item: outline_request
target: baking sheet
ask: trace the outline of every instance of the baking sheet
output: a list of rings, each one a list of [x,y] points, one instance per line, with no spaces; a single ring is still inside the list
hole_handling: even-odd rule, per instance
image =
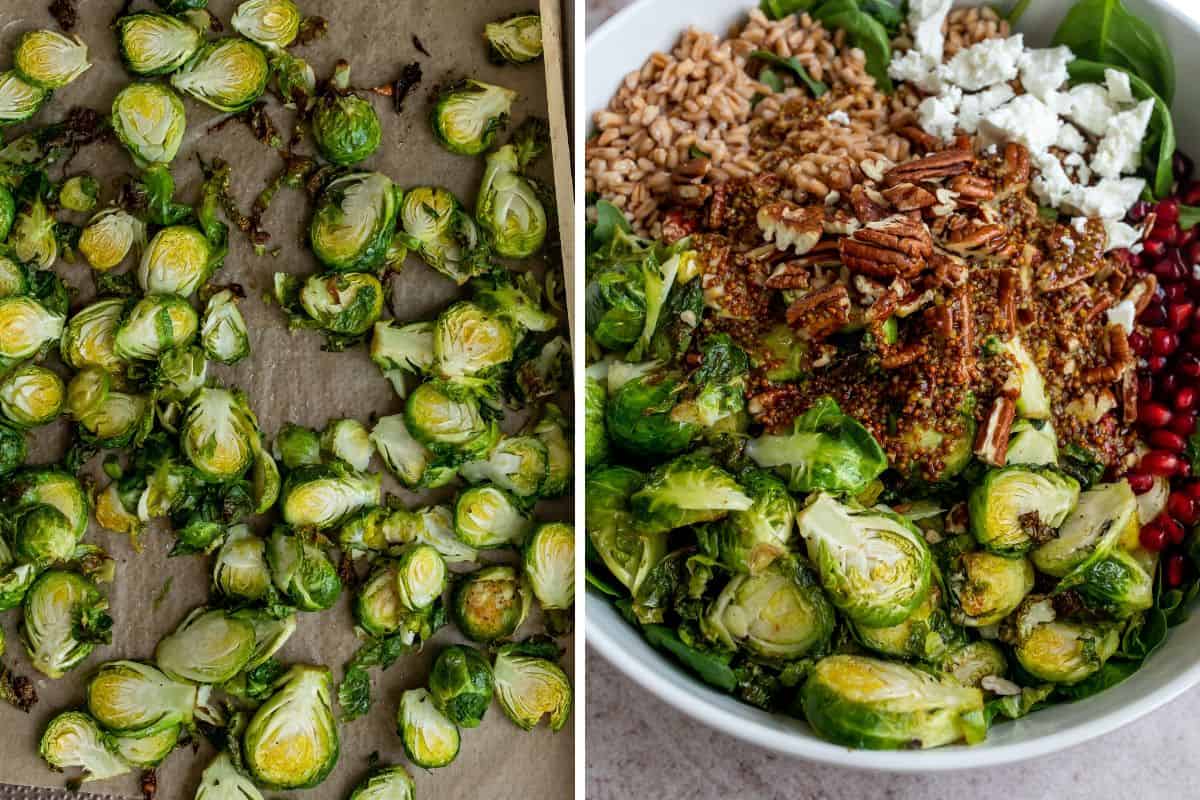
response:
[[[448,153],[434,143],[427,122],[431,88],[449,77],[467,74],[520,91],[512,119],[547,113],[544,65],[498,67],[488,64],[481,34],[485,22],[530,7],[528,0],[298,0],[303,12],[330,20],[328,36],[296,51],[326,77],[339,56],[350,60],[356,87],[391,83],[404,63],[420,61],[425,78],[397,117],[388,98],[374,98],[384,129],[383,147],[364,166],[384,172],[402,186],[442,184],[471,206],[484,162]],[[265,220],[281,255],[256,257],[244,236],[231,231],[231,252],[215,282],[240,282],[249,295],[240,307],[251,330],[252,358],[230,369],[213,364],[209,374],[246,391],[268,437],[286,420],[319,428],[330,417],[351,416],[368,423],[370,416],[397,413],[403,406],[361,347],[342,353],[321,352],[322,337],[311,331],[287,332],[280,310],[263,302],[276,270],[310,275],[319,266],[303,244],[307,223],[307,200],[301,193],[283,190]],[[84,678],[101,662],[118,658],[150,659],[157,640],[207,597],[209,557],[166,558],[174,537],[159,527],[144,534],[144,552],[134,554],[122,537],[92,528],[87,539],[104,545],[118,561],[116,581],[108,587],[114,639],[62,680],[50,681],[28,667],[17,633],[18,611],[0,617],[9,641],[5,662],[20,673],[36,678],[41,701],[28,716],[0,702],[0,783],[63,788],[66,776],[52,773],[36,754],[37,742],[45,722],[58,711],[81,704]],[[481,727],[463,731],[462,751],[453,765],[430,773],[410,766],[420,797],[569,798],[573,784],[573,721],[556,735],[543,728],[521,733],[494,703]],[[447,627],[420,655],[405,657],[384,673],[372,669],[374,705],[369,716],[341,726],[341,756],[336,769],[320,787],[286,796],[302,798],[343,798],[366,772],[368,755],[377,752],[383,763],[406,763],[394,723],[400,692],[424,683],[433,654],[458,635]],[[222,115],[186,98],[189,133],[174,167],[179,197],[192,202],[202,179],[194,155],[223,158],[234,165],[234,189],[243,210],[283,164],[240,123],[210,131]],[[107,110],[113,96],[131,80],[120,65],[111,24],[122,0],[81,0],[78,32],[89,46],[95,66],[76,83],[59,92],[38,121],[58,120],[74,104]],[[307,662],[330,665],[337,679],[356,646],[347,591],[336,607],[322,614],[299,614],[299,629],[278,656],[285,663]],[[458,288],[410,256],[406,269],[392,281],[392,310],[403,320],[426,318],[459,294]],[[0,69],[7,68],[16,38],[27,29],[55,26],[46,8],[50,0],[2,0],[0,8]],[[213,750],[203,741],[198,754],[177,749],[158,770],[159,798],[190,798]],[[113,143],[88,148],[71,166],[72,173],[87,169],[102,180],[105,202],[113,196],[111,179],[133,167],[125,153]],[[84,790],[123,798],[140,796],[136,771],[123,778],[85,784]],[[63,429],[40,431],[32,460],[54,461],[62,451]],[[57,268],[78,291],[74,307],[94,294],[87,268],[60,264]],[[226,25],[237,2],[212,0],[210,7]],[[271,115],[282,132],[289,129],[291,115],[272,103]],[[414,504],[423,498],[403,492],[388,475],[384,487]],[[550,157],[538,164],[539,177],[554,185]],[[572,641],[566,637],[563,667],[573,676]],[[35,797],[28,789],[0,789],[0,797]],[[159,605],[152,604],[169,576],[173,586]],[[570,516],[569,502],[541,516]],[[419,54],[412,37],[418,37],[431,55]],[[535,618],[520,633],[540,631]],[[452,496],[444,490],[424,501]],[[371,469],[385,471],[376,457]]]

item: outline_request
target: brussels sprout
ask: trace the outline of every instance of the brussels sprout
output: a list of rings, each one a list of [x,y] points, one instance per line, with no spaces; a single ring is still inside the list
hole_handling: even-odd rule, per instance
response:
[[[964,633],[952,625],[943,603],[943,592],[939,580],[933,580],[926,598],[907,619],[897,625],[882,628],[859,625],[854,625],[854,631],[861,643],[868,648],[884,655],[900,658],[913,658],[925,661],[937,659],[946,653],[948,649],[965,641]]]
[[[435,660],[429,676],[429,692],[436,707],[454,723],[462,727],[473,728],[480,724],[491,702],[493,694],[493,681],[491,665],[479,651],[471,647],[462,645],[452,645],[443,649]]]
[[[1056,536],[1031,550],[1030,557],[1037,569],[1054,577],[1063,577],[1096,554],[1103,555],[1113,550],[1124,531],[1137,516],[1137,499],[1127,481],[1122,480],[1114,483],[1097,485],[1090,490],[1079,494],[1077,504],[1064,520]]]
[[[173,681],[153,666],[136,661],[120,660],[103,664],[87,684],[86,693],[88,712],[108,731],[118,734],[149,734],[192,722],[194,709],[199,699],[197,686],[190,684]]]
[[[489,47],[489,59],[496,63],[526,64],[541,57],[543,52],[541,19],[539,15],[530,13],[520,13],[486,25],[483,33]]]
[[[21,79],[15,70],[0,73],[0,127],[22,123],[34,117],[49,98],[50,92],[30,84]]]
[[[116,134],[140,169],[155,164],[168,164],[175,158],[186,130],[186,114],[182,101],[170,88],[156,83],[138,82],[127,87],[114,98],[112,109],[112,124]]]
[[[10,473],[19,468],[25,461],[27,454],[27,450],[24,433],[20,430],[9,426],[0,424],[0,476]]]
[[[189,462],[209,480],[216,482],[228,482],[241,476],[250,468],[259,447],[257,422],[244,397],[240,392],[217,388],[204,388],[197,392],[189,405],[180,431],[181,447]]]
[[[805,569],[790,563],[779,562],[755,576],[735,575],[708,608],[700,624],[706,635],[731,649],[741,646],[751,653],[767,658],[790,660],[827,647],[835,622],[835,612],[812,575]]]
[[[332,708],[332,676],[327,668],[297,664],[281,678],[274,693],[254,714],[244,731],[242,751],[245,765],[257,783],[279,790],[309,788],[322,782],[336,764],[340,748],[337,727]]]
[[[196,335],[199,323],[197,314],[185,298],[171,294],[158,294],[145,296],[129,311],[115,331],[113,344],[116,355],[123,360],[155,360],[166,350],[187,345]]]
[[[28,272],[22,264],[10,258],[0,255],[0,298],[10,297],[27,293],[30,287]]]
[[[93,719],[83,712],[69,711],[58,714],[48,724],[39,743],[39,754],[53,768],[60,771],[77,767],[84,771],[82,782],[112,778],[130,772],[130,766],[111,749],[108,739]]]
[[[422,384],[410,394],[406,402],[405,417],[407,428],[414,438],[436,454],[469,456],[486,454],[499,437],[499,426],[493,421],[485,418],[477,398],[452,384],[438,381],[430,381]]]
[[[160,357],[156,374],[159,382],[157,399],[172,403],[186,401],[196,394],[206,383],[208,363],[204,351],[194,346],[169,350]]]
[[[15,200],[10,190],[4,186],[0,186],[0,241],[7,240],[15,218],[16,211]],[[12,272],[22,272],[22,279],[24,275],[19,265],[7,258],[3,258],[3,269],[5,274]],[[5,294],[14,294],[20,291],[6,290]],[[4,283],[8,284],[11,279],[5,278]],[[4,125],[0,119],[0,126]]]
[[[439,552],[430,545],[419,544],[408,547],[396,562],[397,583],[399,598],[404,607],[412,611],[421,611],[427,609],[443,595],[448,582],[448,576],[445,562]]]
[[[347,336],[358,336],[365,333],[378,320],[383,308],[384,290],[378,279],[370,273],[345,272],[322,276],[312,276],[307,279],[300,290],[299,299],[304,311],[324,330]]]
[[[237,525],[230,529],[215,558],[212,575],[214,587],[225,596],[253,601],[263,598],[271,589],[272,577],[265,557],[266,545],[261,538],[253,534],[246,525]]]
[[[321,451],[341,460],[360,472],[366,469],[369,464],[372,451],[372,445],[367,431],[361,423],[353,419],[340,419],[329,421],[321,435]]]
[[[330,182],[319,197],[309,231],[310,244],[318,260],[332,270],[346,272],[371,270],[383,263],[395,229],[397,210],[402,194],[387,176],[377,173],[358,172],[345,175]]]
[[[466,575],[455,586],[451,611],[457,627],[469,640],[487,643],[512,636],[524,620],[530,608],[530,593],[527,585],[514,568],[506,565],[493,565]]]
[[[521,175],[516,150],[512,145],[507,145],[487,155],[484,174],[477,198],[475,213],[476,219],[487,233],[490,241],[497,253],[508,258],[528,258],[541,249],[547,234],[548,224],[545,210],[534,184]]]
[[[1071,477],[1049,467],[1012,466],[1001,469],[989,470],[982,482],[971,490],[968,501],[971,531],[982,547],[999,555],[1014,557],[1027,552],[1036,544],[1049,540],[1075,506],[1079,495],[1079,484]]]
[[[60,89],[73,82],[91,67],[86,44],[77,36],[69,36],[52,30],[37,30],[24,33],[18,40],[13,56],[13,65],[18,76],[28,84],[46,90]]]
[[[811,496],[806,507],[796,516],[799,530],[806,543],[809,558],[816,567],[823,587],[830,594],[833,604],[857,624],[873,627],[887,627],[900,624],[925,600],[931,583],[932,557],[919,531],[904,518],[885,509],[864,510],[843,505],[827,493],[819,492]]]
[[[523,560],[524,568],[534,594],[545,610],[568,609],[574,604],[575,534],[573,526],[566,523],[549,523],[538,526],[524,548]]]
[[[666,536],[662,534],[650,534],[637,522],[629,509],[630,497],[645,483],[645,476],[634,470],[619,466],[599,468],[588,475],[585,488],[586,530],[591,544],[615,578],[636,595],[647,575],[666,554]]]
[[[1119,619],[1125,619],[1154,605],[1153,577],[1132,554],[1118,548],[1110,554],[1089,559],[1063,578],[1055,589],[1056,593],[1072,590],[1080,595],[1087,606]]]
[[[610,396],[605,410],[607,431],[613,443],[633,456],[656,459],[671,456],[686,450],[700,430],[694,423],[677,419],[670,413],[680,389],[680,383],[670,375],[651,374],[627,381]]]
[[[1057,441],[1053,425],[1049,420],[1030,420],[1020,419],[1012,427],[1006,459],[1006,465],[1028,464],[1039,465],[1055,465],[1058,461],[1058,452]]]
[[[1015,609],[1034,586],[1034,569],[1027,558],[1010,558],[987,552],[966,552],[955,557],[951,563],[947,578],[951,607],[951,616],[956,624],[974,627],[993,625],[999,622]]]
[[[58,200],[60,205],[67,210],[79,213],[89,213],[93,211],[97,203],[101,189],[98,181],[89,174],[73,176],[65,181],[60,188]]]
[[[350,167],[368,158],[380,147],[382,132],[380,121],[371,103],[358,95],[350,87],[350,65],[344,61],[339,61],[329,86],[317,99],[312,114],[312,132],[319,151],[325,159],[339,166]]]
[[[545,445],[547,452],[547,474],[538,493],[544,498],[560,497],[566,493],[572,479],[574,468],[574,455],[566,420],[558,406],[548,402],[543,408],[543,416],[533,428],[534,435]]]
[[[499,131],[505,127],[512,104],[519,97],[516,92],[503,87],[466,78],[448,85],[439,90],[432,113],[432,125],[435,138],[449,151],[464,155],[478,155],[490,149]]]
[[[753,502],[748,509],[731,511],[727,517],[709,528],[715,539],[720,562],[730,569],[740,573],[756,574],[788,551],[795,525],[796,503],[781,480],[766,471],[750,469],[742,473],[738,482]]]
[[[398,586],[398,575],[395,563],[389,560],[381,560],[375,567],[354,598],[354,611],[357,622],[365,631],[374,636],[390,635],[398,630],[406,611],[401,604]]]
[[[255,642],[253,652],[243,671],[253,670],[264,663],[283,647],[297,628],[296,613],[288,613],[281,617],[272,612],[254,608],[244,608],[232,613],[233,618],[250,624],[254,628]]]
[[[159,669],[174,680],[210,684],[225,683],[245,667],[253,653],[255,645],[255,631],[250,623],[232,616],[220,609],[206,609],[201,607],[194,610],[183,620],[177,629],[160,640],[155,650],[155,661]]]
[[[900,468],[913,479],[926,478],[934,482],[949,480],[962,472],[971,461],[976,427],[973,416],[964,412],[954,422],[937,429],[918,419],[903,419],[896,421],[900,432],[896,439],[903,452]]]
[[[402,766],[389,766],[376,769],[363,780],[350,795],[349,800],[415,800],[415,784],[410,774]]]
[[[570,715],[573,694],[569,679],[560,667],[548,659],[529,654],[521,643],[502,646],[498,651],[493,668],[496,695],[502,708],[511,721],[523,730],[531,730],[546,716],[550,730],[557,732],[564,727]]]
[[[559,326],[559,318],[542,308],[540,296],[533,296],[533,291],[527,291],[528,284],[516,282],[505,273],[495,273],[490,275],[477,277],[471,283],[474,302],[492,314],[503,319],[519,330],[538,332],[551,332]]]
[[[204,234],[198,229],[189,225],[178,225],[161,229],[150,242],[142,256],[138,271],[139,284],[145,293],[190,296],[206,282],[211,272],[212,254],[210,245]]]
[[[1015,361],[1016,369],[1014,377],[1017,384],[1016,412],[1020,417],[1028,419],[1045,419],[1050,416],[1051,408],[1043,377],[1029,353],[1019,338],[1015,336],[1004,345],[1005,352]]]
[[[149,11],[122,16],[116,22],[120,54],[128,70],[136,75],[149,77],[171,73],[182,67],[199,49],[203,41],[203,35],[201,31],[179,18]]]
[[[235,37],[227,37],[204,44],[182,68],[170,77],[172,86],[218,111],[233,113],[243,111],[260,98],[266,89],[270,74],[268,58],[262,47],[248,40]]]
[[[982,720],[983,696],[979,690],[962,686],[907,665],[854,655],[832,655],[820,660],[809,674],[801,693],[803,711],[810,725],[822,736],[844,746],[873,749],[932,748],[964,739],[975,743],[987,732]]]
[[[490,481],[500,487],[522,498],[529,498],[538,494],[548,475],[549,453],[544,443],[535,436],[506,436],[501,438],[487,455],[486,460],[466,462],[458,469],[461,477],[470,482]]]
[[[320,438],[315,431],[292,423],[285,423],[276,435],[274,443],[274,451],[276,458],[282,462],[285,469],[291,470],[303,465],[321,464]]]
[[[272,67],[276,77],[278,94],[284,101],[285,108],[307,108],[317,89],[317,83],[314,69],[304,60],[284,51],[278,51],[272,55]]]
[[[89,512],[88,498],[79,479],[65,471],[53,468],[31,468],[11,477],[7,484],[7,493],[18,505],[45,504],[52,506],[64,515],[68,522],[68,526],[76,542],[82,539],[87,529]]]
[[[532,527],[532,521],[510,493],[491,485],[480,485],[461,492],[455,504],[454,529],[456,537],[472,547],[482,549],[504,547],[521,542]]]
[[[39,569],[35,564],[11,564],[0,571],[0,611],[6,611],[18,607],[22,602],[31,586],[39,575]]]
[[[585,457],[585,464],[588,469],[601,465],[609,459],[609,440],[605,425],[605,408],[607,401],[607,392],[604,383],[588,374],[585,379],[584,421]]]
[[[106,612],[108,604],[92,581],[76,573],[53,569],[42,573],[29,588],[24,598],[22,634],[30,661],[36,669],[51,678],[58,678],[87,658],[98,642],[107,642],[112,621]]]
[[[305,539],[302,535],[288,533],[284,528],[275,528],[267,544],[267,558],[275,585],[298,609],[305,611],[320,611],[331,607],[339,596],[342,588],[336,569],[319,547]]]
[[[631,498],[630,505],[635,519],[645,532],[655,533],[722,518],[730,512],[750,509],[753,503],[732,476],[702,456],[683,456],[655,469],[644,484]]]
[[[264,450],[260,439],[256,447],[255,461],[251,469],[251,488],[255,504],[254,512],[260,514],[267,513],[275,504],[278,499],[281,487],[281,480],[278,466],[272,456]]]
[[[239,34],[271,50],[281,50],[289,46],[296,38],[299,32],[302,18],[300,10],[292,0],[247,0],[239,5],[231,21],[232,26]]]
[[[1105,622],[1092,623],[1058,620],[1054,607],[1047,597],[1029,597],[1015,613],[1016,642],[1013,652],[1023,669],[1036,678],[1053,683],[1070,685],[1081,681],[1099,670],[1116,651],[1120,643],[1120,626]]]
[[[64,514],[51,505],[39,503],[28,506],[19,512],[13,523],[16,552],[22,560],[42,566],[68,561],[74,552],[77,541],[69,521]]]
[[[406,394],[404,379],[405,374],[420,375],[431,371],[434,363],[433,341],[435,322],[418,322],[396,325],[392,319],[374,324],[370,347],[370,356],[372,360],[392,383],[398,394],[402,397]]]
[[[118,298],[111,298],[97,301],[75,313],[66,324],[64,331],[60,326],[61,340],[60,351],[63,361],[69,366],[77,370],[93,366],[115,374],[124,372],[124,360],[115,352],[115,335],[124,313],[124,301]],[[58,338],[59,334],[54,334],[50,339]]]
[[[326,465],[304,465],[292,470],[284,482],[282,512],[285,523],[294,527],[333,528],[359,509],[380,504],[381,476],[358,473],[340,464]]]
[[[405,233],[415,242],[418,253],[429,266],[459,284],[488,268],[486,248],[480,248],[477,226],[451,193],[441,187],[415,187],[408,192],[400,205],[399,220]]]
[[[231,290],[226,289],[218,292],[209,298],[201,325],[200,334],[205,353],[212,359],[228,365],[236,364],[250,354],[249,336],[244,318],[238,309],[236,297]]]
[[[407,756],[416,766],[429,769],[447,766],[457,757],[460,746],[460,735],[457,726],[438,709],[429,692],[422,688],[406,690],[402,695],[396,724]]]
[[[433,456],[426,448],[414,439],[408,431],[403,415],[398,414],[380,418],[370,434],[370,440],[380,455],[388,469],[407,488],[414,489],[423,485]]]
[[[176,724],[142,736],[140,732],[112,737],[112,747],[114,752],[129,765],[143,769],[152,769],[157,766],[176,748],[184,726]]]
[[[56,221],[39,196],[24,207],[16,219],[9,240],[13,253],[17,259],[41,270],[49,270],[58,258],[59,250],[58,240],[56,236]]]
[[[450,563],[476,562],[478,558],[477,550],[455,538],[452,511],[444,506],[431,506],[412,513],[406,512],[398,512],[391,522],[398,526],[396,538],[403,541],[413,541],[433,546]]]
[[[994,643],[985,639],[965,644],[947,651],[940,660],[938,666],[941,672],[965,687],[980,688],[982,679],[988,676],[1004,677],[1009,667],[1003,651]]]
[[[122,448],[139,441],[147,435],[154,421],[153,405],[146,396],[110,391],[99,408],[78,420],[86,434],[83,438],[90,443],[102,448]]]
[[[262,795],[252,781],[239,772],[229,754],[221,751],[204,770],[194,800],[263,800]]]
[[[18,426],[34,427],[52,422],[61,412],[64,404],[66,388],[57,374],[47,368],[30,364],[11,372],[0,381],[0,410],[9,421]]]
[[[467,300],[454,304],[441,313],[435,323],[433,339],[434,366],[441,376],[451,380],[474,377],[486,377],[498,368],[512,360],[516,341],[515,333],[506,322],[485,312],[482,308]]]
[[[66,390],[65,411],[76,419],[82,419],[98,411],[104,404],[112,388],[112,376],[100,368],[94,367],[86,367],[73,376]]]

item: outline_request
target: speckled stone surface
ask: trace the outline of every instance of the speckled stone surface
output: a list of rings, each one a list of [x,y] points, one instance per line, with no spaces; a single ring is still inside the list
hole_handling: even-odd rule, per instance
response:
[[[591,800],[752,800],[783,798],[790,800],[956,800],[995,798],[1002,800],[1169,800],[1200,797],[1200,689],[1192,690],[1156,712],[1116,732],[1065,751],[1014,766],[926,776],[865,773],[814,764],[769,752],[708,728],[648,694],[589,648],[586,673],[587,689],[587,797]],[[626,4],[628,0],[587,0],[587,24],[589,32]]]

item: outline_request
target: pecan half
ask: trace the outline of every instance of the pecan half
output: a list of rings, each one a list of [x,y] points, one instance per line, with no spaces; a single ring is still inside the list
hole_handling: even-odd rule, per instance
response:
[[[851,205],[858,220],[863,223],[869,223],[887,218],[891,212],[885,205],[873,199],[862,184],[855,184],[851,190],[849,200]]]
[[[995,466],[1004,466],[1006,462],[1009,439],[1016,412],[1015,402],[1008,397],[1000,396],[995,399],[985,424],[978,430],[974,444],[974,452],[983,462]]]
[[[922,209],[936,205],[938,201],[933,193],[921,186],[910,182],[903,182],[885,189],[881,193],[897,211],[908,211]]]
[[[823,229],[825,233],[833,235],[851,235],[862,226],[858,219],[842,208],[827,208],[823,224]]]
[[[1000,194],[1002,198],[1023,192],[1030,179],[1030,158],[1028,150],[1018,143],[1012,142],[1005,146],[1003,166],[1000,171]]]
[[[939,146],[940,140],[936,137],[927,133],[922,129],[916,125],[906,125],[896,129],[898,134],[923,150],[930,151],[935,149]]]
[[[810,265],[798,260],[789,260],[777,265],[772,273],[763,284],[770,289],[805,289],[809,287],[811,282]]]
[[[1101,366],[1088,368],[1082,374],[1083,382],[1090,384],[1104,384],[1116,382],[1127,371],[1131,370],[1134,363],[1134,358],[1124,330],[1120,325],[1110,324],[1105,329],[1105,342],[1108,359],[1107,363]]]
[[[823,340],[840,329],[848,322],[851,304],[848,292],[843,284],[835,284],[824,288],[811,292],[798,299],[787,309],[786,316],[788,324],[802,332],[811,340]]]
[[[1157,287],[1157,278],[1151,274],[1147,274],[1134,283],[1130,290],[1122,300],[1132,303],[1136,314],[1141,314],[1150,303]]]
[[[871,223],[840,242],[842,261],[851,272],[857,272],[876,277],[889,278],[897,275],[908,278],[914,277],[924,270],[927,258],[933,253],[933,245],[928,227],[922,222],[903,215],[895,215],[886,219]]]
[[[926,343],[918,342],[892,348],[881,357],[880,364],[885,369],[896,369],[911,364],[923,356],[928,350]]]
[[[824,230],[825,207],[821,206],[801,207],[786,201],[778,201],[764,205],[758,209],[756,220],[765,240],[769,242],[774,241],[776,248],[782,251],[790,249],[800,256],[809,252],[818,242]]]
[[[969,174],[962,174],[954,178],[949,185],[949,189],[958,194],[959,202],[963,204],[976,205],[981,202],[992,200],[995,196],[995,188],[993,182],[986,177]]]
[[[894,167],[884,175],[884,185],[891,186],[904,182],[912,182],[937,179],[960,175],[968,171],[975,162],[975,156],[971,150],[955,148],[930,154]]]
[[[997,281],[997,304],[995,314],[995,322],[997,331],[1008,337],[1015,333],[1017,321],[1016,316],[1016,300],[1018,276],[1016,270],[1012,269],[998,270]]]
[[[1122,421],[1127,425],[1132,425],[1138,418],[1138,391],[1136,374],[1135,370],[1126,370],[1122,377],[1121,388]]]

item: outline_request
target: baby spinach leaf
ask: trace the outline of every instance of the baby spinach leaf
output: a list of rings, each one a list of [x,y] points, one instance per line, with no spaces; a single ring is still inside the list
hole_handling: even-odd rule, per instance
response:
[[[1181,205],[1180,208],[1178,224],[1185,231],[1189,230],[1200,222],[1200,207],[1194,206]]]
[[[1055,697],[1071,701],[1083,699],[1096,694],[1118,684],[1136,672],[1143,663],[1139,660],[1122,660],[1112,659],[1105,663],[1098,671],[1082,681],[1072,685],[1056,685]]]
[[[874,77],[879,88],[890,93],[893,87],[887,70],[891,59],[890,37],[884,23],[861,8],[856,0],[827,0],[810,13],[827,28],[844,30],[851,45],[862,50],[866,59],[866,71]]]
[[[759,7],[770,20],[779,20],[792,14],[811,10],[818,0],[762,0]]]
[[[812,78],[796,57],[785,58],[768,51],[756,50],[751,53],[750,57],[791,72],[801,82],[806,85],[814,97],[821,97],[829,88],[823,83]]]
[[[1070,9],[1055,33],[1053,45],[1068,45],[1077,58],[1119,66],[1144,80],[1168,105],[1172,102],[1175,85],[1175,75],[1173,58],[1163,38],[1145,21],[1128,11],[1120,0],[1079,0]]]
[[[1012,25],[1015,25],[1024,14],[1031,4],[1031,0],[1020,0],[1004,15],[1004,19]]]
[[[738,676],[729,665],[727,656],[701,651],[686,644],[671,628],[662,625],[652,624],[643,626],[644,636],[651,645],[669,652],[706,682],[728,692],[732,691],[738,684]]]

